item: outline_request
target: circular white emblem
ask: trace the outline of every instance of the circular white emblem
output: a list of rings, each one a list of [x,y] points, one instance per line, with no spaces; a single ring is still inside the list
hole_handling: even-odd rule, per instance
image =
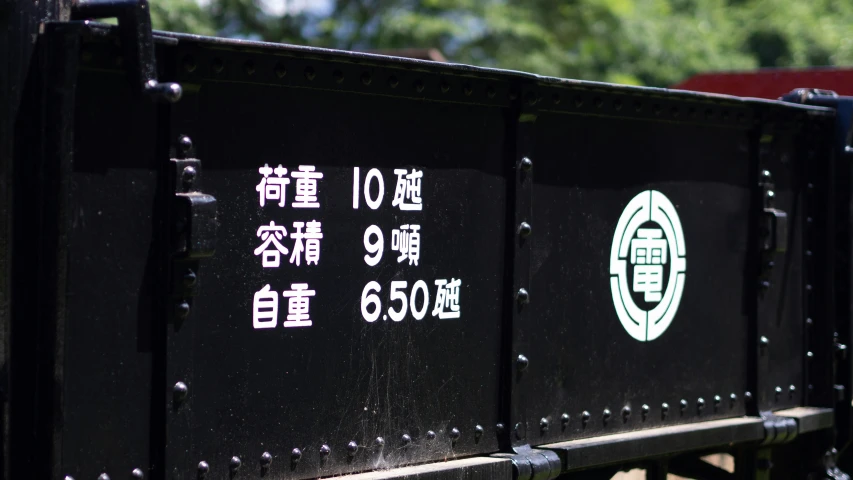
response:
[[[640,341],[650,341],[659,337],[668,327],[676,314],[684,288],[686,263],[684,237],[681,224],[676,211],[669,199],[659,191],[647,190],[634,197],[625,208],[618,222],[612,244],[610,262],[610,278],[612,297],[619,320],[630,335]]]

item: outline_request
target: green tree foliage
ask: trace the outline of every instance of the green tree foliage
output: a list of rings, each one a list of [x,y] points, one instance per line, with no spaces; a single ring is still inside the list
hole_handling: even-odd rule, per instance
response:
[[[853,64],[853,38],[846,33],[853,21],[853,3],[836,0],[810,0],[804,3],[787,0],[331,0],[330,11],[321,15],[308,13],[273,15],[257,0],[212,0],[203,8],[194,0],[151,0],[155,28],[356,50],[408,48],[440,48],[451,61],[527,71],[553,76],[667,87],[697,72],[759,68]]]

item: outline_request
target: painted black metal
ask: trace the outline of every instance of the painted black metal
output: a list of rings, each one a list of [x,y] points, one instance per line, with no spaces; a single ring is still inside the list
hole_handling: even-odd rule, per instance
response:
[[[810,201],[809,184],[832,178],[826,165],[808,156],[826,142],[832,109],[550,79],[524,74],[303,48],[158,34],[158,78],[183,84],[184,98],[174,105],[151,103],[124,76],[125,54],[114,48],[114,30],[91,24],[48,25],[42,38],[45,58],[63,51],[64,62],[39,64],[60,86],[41,83],[31,98],[44,114],[21,126],[45,132],[45,155],[20,177],[44,194],[35,230],[44,241],[26,250],[22,227],[18,251],[38,254],[38,268],[27,274],[23,257],[16,272],[21,285],[51,289],[56,298],[40,306],[38,329],[28,332],[41,368],[30,383],[39,394],[33,413],[57,402],[56,416],[39,418],[36,443],[21,443],[22,454],[41,446],[56,459],[41,466],[41,476],[183,478],[314,478],[514,450],[517,478],[551,478],[562,472],[651,460],[652,477],[666,475],[667,458],[679,452],[745,448],[761,466],[757,444],[793,440],[794,416],[782,414],[767,425],[752,413],[801,405],[806,391],[809,403],[821,406],[843,379],[803,377],[804,350],[815,344],[839,351],[848,333],[830,321],[830,309],[811,297],[816,293],[833,302],[833,274],[822,277],[830,253],[813,254],[817,243],[834,249],[837,217],[843,184]],[[629,337],[612,310],[608,256],[619,214],[630,199],[647,188],[662,191],[675,202],[687,239],[687,280],[677,319],[658,339],[643,343]],[[427,280],[434,301],[433,279],[460,278],[461,319],[366,319],[361,306],[367,282],[377,281],[384,314],[392,281]],[[265,269],[256,253],[259,225],[321,221],[323,232],[319,264]],[[314,166],[320,174],[317,211],[259,205],[260,166]],[[254,328],[252,297],[266,285],[278,293],[304,281],[313,291],[310,328]],[[389,248],[391,229],[418,222],[424,244],[417,266],[385,255],[377,268],[365,263],[365,230],[378,225]],[[391,209],[397,168],[422,170],[423,211]],[[373,167],[385,178],[384,203],[369,209],[362,188],[353,209],[353,178],[359,186]],[[803,312],[820,320],[803,345]]]

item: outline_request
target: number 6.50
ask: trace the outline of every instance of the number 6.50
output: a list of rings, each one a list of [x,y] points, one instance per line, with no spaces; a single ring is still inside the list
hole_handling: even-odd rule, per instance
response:
[[[417,320],[421,320],[425,317],[429,303],[429,294],[426,283],[422,280],[418,280],[414,284],[408,299],[404,290],[407,286],[407,281],[391,281],[390,304],[399,301],[400,310],[396,310],[391,306],[387,309],[387,314],[393,321],[398,322],[405,318],[408,308],[411,308],[412,316]],[[381,291],[381,287],[378,282],[372,281],[365,285],[362,293],[361,304],[361,312],[364,319],[368,322],[375,322],[381,314],[381,302],[377,293]],[[416,306],[416,298],[419,291],[423,293],[423,299],[419,310]],[[372,309],[367,308],[372,305]]]

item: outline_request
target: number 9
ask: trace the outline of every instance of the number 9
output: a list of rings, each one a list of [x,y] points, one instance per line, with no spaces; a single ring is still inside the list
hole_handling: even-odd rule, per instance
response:
[[[379,262],[383,253],[384,247],[384,240],[381,229],[375,225],[370,225],[365,231],[363,239],[365,250],[370,254],[374,254],[373,256],[367,255],[363,257],[368,266],[376,266]],[[377,241],[373,243],[370,242],[370,238],[373,234],[377,237]]]

